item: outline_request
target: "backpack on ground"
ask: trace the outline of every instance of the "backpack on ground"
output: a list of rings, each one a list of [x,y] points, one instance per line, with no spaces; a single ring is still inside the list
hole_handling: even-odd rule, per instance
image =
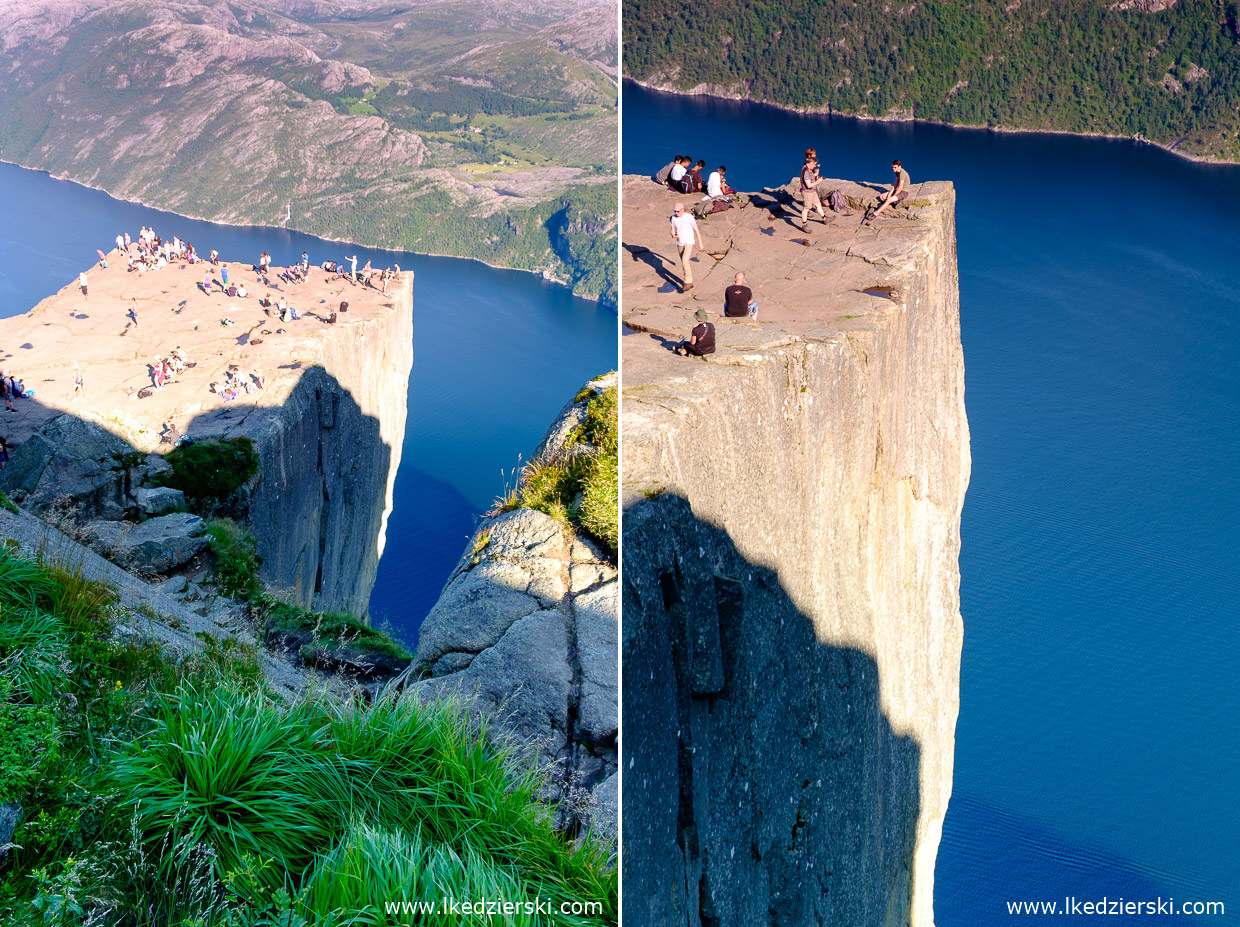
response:
[[[846,198],[840,190],[836,189],[829,192],[826,198],[829,206],[833,212],[840,213],[846,215],[851,215]]]

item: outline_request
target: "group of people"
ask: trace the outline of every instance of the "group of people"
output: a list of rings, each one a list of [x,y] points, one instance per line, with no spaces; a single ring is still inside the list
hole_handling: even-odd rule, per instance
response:
[[[689,155],[677,155],[651,178],[656,182],[676,192],[685,194],[704,193],[706,198],[719,199],[732,196],[735,192],[726,181],[727,165],[720,165],[703,179],[703,174],[706,168],[706,161],[699,159],[695,164]]]
[[[29,398],[23,382],[14,375],[9,375],[0,370],[0,397],[7,412],[17,413],[14,403],[15,399]]]
[[[686,292],[694,287],[691,263],[695,248],[700,250],[705,246],[696,217],[679,202],[673,208],[669,234],[676,244],[681,266],[681,293]],[[810,212],[816,211],[821,221],[826,222],[826,215],[818,189],[820,180],[816,150],[807,147],[799,179],[802,204],[800,228],[808,233]],[[862,220],[862,225],[868,225],[885,210],[895,206],[907,199],[911,183],[908,172],[903,168],[901,160],[895,159],[892,163],[894,179],[891,189],[879,192],[875,202],[868,206]],[[704,356],[715,352],[715,329],[705,309],[698,309],[693,317],[697,323],[686,340],[676,345],[672,350],[681,355]],[[725,288],[723,311],[725,317],[757,317],[758,307],[742,273],[737,273],[731,286]],[[680,192],[694,192],[692,185],[696,182],[689,167],[691,160],[684,156],[678,156],[653,176],[654,180]],[[704,167],[704,162],[698,161],[697,168]],[[722,174],[726,169],[721,167],[718,173]]]
[[[164,385],[183,373],[185,369],[196,366],[195,362],[189,361],[178,345],[174,350],[165,357],[156,356],[150,367],[150,375],[155,389],[162,389]]]
[[[230,365],[226,372],[224,382],[213,381],[209,386],[209,391],[218,395],[226,402],[232,401],[242,394],[252,394],[264,388],[261,369],[255,368],[246,375],[242,375],[238,366]]]

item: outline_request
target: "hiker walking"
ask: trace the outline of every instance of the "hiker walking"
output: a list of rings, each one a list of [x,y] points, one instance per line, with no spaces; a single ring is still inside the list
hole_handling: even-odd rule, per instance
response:
[[[677,246],[681,264],[682,278],[681,293],[686,292],[694,286],[690,262],[692,261],[694,244],[701,250],[704,245],[698,224],[694,216],[686,210],[682,204],[676,204],[670,222],[670,234]]]

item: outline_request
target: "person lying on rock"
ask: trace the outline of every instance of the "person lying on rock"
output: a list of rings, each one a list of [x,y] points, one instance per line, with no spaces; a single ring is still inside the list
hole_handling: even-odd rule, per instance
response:
[[[891,163],[895,177],[895,182],[893,189],[879,194],[877,203],[868,210],[863,220],[863,224],[868,224],[886,208],[897,205],[908,197],[911,182],[907,171],[903,169],[900,159],[896,159]]]
[[[724,316],[733,318],[744,317],[756,317],[758,307],[752,298],[752,289],[746,285],[746,279],[743,272],[738,272],[734,278],[734,283],[724,290]]]
[[[704,356],[715,352],[715,328],[708,320],[708,315],[705,309],[698,309],[695,313],[694,318],[699,324],[692,329],[689,339],[682,342],[674,348],[675,352],[683,356]]]

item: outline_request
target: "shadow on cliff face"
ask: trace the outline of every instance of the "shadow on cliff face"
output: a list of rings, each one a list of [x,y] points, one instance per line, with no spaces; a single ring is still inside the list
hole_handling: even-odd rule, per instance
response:
[[[624,746],[623,812],[624,920],[632,926],[680,924],[696,927],[845,924],[902,925],[909,923],[915,833],[920,804],[919,745],[892,730],[880,706],[877,663],[862,650],[819,644],[811,622],[791,601],[774,573],[742,558],[727,533],[694,517],[686,499],[668,494],[638,502],[624,512],[623,632],[622,639]]]
[[[197,440],[249,436],[259,454],[259,473],[219,506],[220,512],[248,525],[257,542],[263,580],[275,591],[304,607],[365,615],[378,564],[392,448],[382,440],[379,420],[363,411],[348,390],[320,366],[306,367],[284,404],[262,407],[264,392],[244,394],[232,402],[199,414],[183,427],[184,435]],[[21,435],[0,475],[0,489],[31,511],[77,522],[79,529],[95,522],[142,521],[158,514],[144,498],[168,465],[159,458],[174,446],[166,441],[148,456],[119,434],[124,426],[99,424],[42,404],[37,396],[17,401],[17,413],[0,413],[0,436]],[[118,413],[118,422],[142,418],[144,400],[133,398]],[[158,440],[160,421],[149,425]],[[41,426],[30,435],[33,422]]]

